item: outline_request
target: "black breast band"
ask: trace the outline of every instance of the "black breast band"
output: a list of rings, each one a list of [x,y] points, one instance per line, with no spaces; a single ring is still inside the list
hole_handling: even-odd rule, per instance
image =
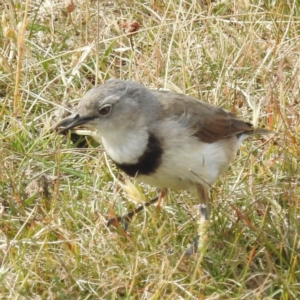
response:
[[[154,134],[150,133],[149,136],[147,146],[145,151],[139,159],[137,163],[133,164],[125,164],[127,163],[120,164],[116,163],[117,166],[129,176],[134,177],[137,175],[149,175],[155,172],[161,163],[161,160],[163,152],[160,141],[158,139]]]

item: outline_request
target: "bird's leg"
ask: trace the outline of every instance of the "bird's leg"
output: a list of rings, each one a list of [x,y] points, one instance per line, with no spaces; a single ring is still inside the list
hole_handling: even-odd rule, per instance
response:
[[[168,191],[168,190],[164,188],[165,189],[161,189],[158,196],[157,206],[156,206],[159,210],[161,206],[161,202],[163,198],[167,195]]]
[[[149,206],[155,203],[156,202],[158,202],[158,209],[160,206],[160,204],[162,200],[162,198],[166,196],[168,190],[166,189],[161,189],[158,196],[146,202],[142,205],[126,214],[125,216],[117,216],[109,219],[107,223],[107,226],[114,225],[115,227],[121,222],[123,229],[126,231],[129,223],[133,217],[135,215],[141,211],[145,209],[144,208]]]
[[[117,216],[109,219],[107,223],[107,226],[113,225],[113,226],[117,227],[119,223],[121,223],[124,230],[126,231],[128,227],[128,224],[134,216],[145,208],[153,204],[158,201],[159,201],[159,196],[153,198],[137,208],[131,211],[124,216]]]
[[[197,233],[198,233],[192,244],[190,248],[185,251],[185,255],[190,255],[196,253],[197,251],[204,255],[208,238],[207,235],[207,230],[209,218],[209,200],[207,188],[202,185],[197,185],[197,194],[200,201],[200,203],[198,207],[199,209],[199,213],[198,228]]]
[[[200,184],[198,185],[197,186],[197,195],[200,201],[199,208],[200,219],[208,222],[210,210],[210,205],[207,188]]]

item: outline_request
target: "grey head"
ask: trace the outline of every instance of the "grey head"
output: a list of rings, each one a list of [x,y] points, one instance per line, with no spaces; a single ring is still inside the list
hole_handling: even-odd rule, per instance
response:
[[[150,135],[149,128],[160,115],[160,105],[156,96],[142,85],[131,81],[113,80],[108,80],[103,84],[89,90],[80,101],[75,113],[60,122],[56,127],[62,133],[79,126],[83,127],[94,132],[93,137],[101,141],[106,151],[115,162],[121,164],[136,164],[147,147]]]
[[[159,103],[154,95],[142,85],[132,81],[112,80],[108,80],[103,84],[93,88],[86,93],[80,101],[76,110],[73,114],[60,122],[56,127],[60,129],[60,133],[82,125],[85,129],[96,130],[101,136],[105,137],[107,133],[111,136],[111,133],[116,131],[129,132],[138,128],[144,127],[154,121],[159,111]]]

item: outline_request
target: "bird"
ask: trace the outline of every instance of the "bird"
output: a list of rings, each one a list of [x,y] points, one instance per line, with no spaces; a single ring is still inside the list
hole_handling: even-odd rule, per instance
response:
[[[56,127],[59,133],[64,133],[75,128],[83,128],[89,130],[97,141],[101,142],[107,154],[120,170],[139,181],[161,189],[187,190],[196,196],[199,201],[200,218],[205,221],[209,220],[210,204],[208,193],[210,188],[227,169],[235,157],[242,142],[248,137],[255,134],[267,134],[272,131],[262,128],[254,128],[251,123],[246,122],[238,118],[232,113],[224,109],[186,95],[166,90],[159,90],[149,89],[138,82],[116,79],[109,79],[102,84],[92,88],[81,99],[74,113],[59,122]],[[141,208],[126,215],[129,219]],[[160,197],[150,200],[147,205],[157,201]],[[108,224],[113,223],[114,217]]]

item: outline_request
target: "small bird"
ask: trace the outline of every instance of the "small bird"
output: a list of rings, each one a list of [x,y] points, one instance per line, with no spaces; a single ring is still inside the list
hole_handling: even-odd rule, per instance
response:
[[[93,132],[93,137],[102,143],[106,152],[118,167],[128,175],[140,181],[162,189],[176,189],[187,190],[198,196],[200,204],[200,213],[203,219],[207,220],[209,216],[209,203],[208,190],[222,173],[226,171],[236,154],[243,140],[254,134],[267,134],[271,131],[261,128],[255,128],[250,124],[239,119],[233,114],[223,109],[185,95],[163,90],[151,90],[136,82],[111,79],[87,92],[80,101],[75,113],[58,123],[56,127],[61,133],[80,126]]]

